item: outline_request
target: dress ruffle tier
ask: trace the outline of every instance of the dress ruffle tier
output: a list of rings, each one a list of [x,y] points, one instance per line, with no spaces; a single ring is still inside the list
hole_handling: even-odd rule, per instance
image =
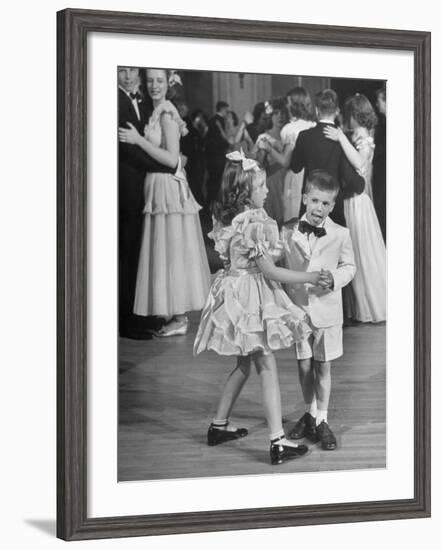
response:
[[[279,283],[266,279],[257,266],[256,259],[266,254],[275,257],[279,256],[281,249],[276,223],[262,210],[251,210],[237,216],[227,228],[216,225],[210,236],[215,239],[215,247],[223,261],[231,263],[218,273],[213,283],[203,311],[194,347],[194,353],[197,354],[205,350],[212,350],[222,355],[246,355],[259,351],[267,353],[290,347],[295,343],[306,338],[311,332],[304,311],[292,303]]]

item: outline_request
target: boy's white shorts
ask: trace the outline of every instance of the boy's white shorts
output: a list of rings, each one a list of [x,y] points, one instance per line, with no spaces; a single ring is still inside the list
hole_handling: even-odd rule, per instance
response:
[[[342,325],[334,325],[336,326],[318,328],[312,327],[313,331],[309,338],[296,344],[296,352],[298,360],[312,358],[320,362],[332,361],[343,355],[343,338]]]

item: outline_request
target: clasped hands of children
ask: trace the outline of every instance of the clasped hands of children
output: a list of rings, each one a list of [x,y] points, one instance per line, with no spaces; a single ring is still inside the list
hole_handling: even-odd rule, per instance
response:
[[[316,279],[317,279],[313,284],[322,288],[323,289],[327,289],[331,290],[333,289],[334,281],[333,276],[329,270],[326,270],[322,269],[318,272],[314,272],[315,275],[317,275]]]

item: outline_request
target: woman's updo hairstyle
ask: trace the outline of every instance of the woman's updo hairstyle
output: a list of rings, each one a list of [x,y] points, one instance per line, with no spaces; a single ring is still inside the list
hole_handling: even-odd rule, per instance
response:
[[[175,70],[160,68],[153,67],[149,67],[145,69],[146,80],[147,78],[147,72],[150,70],[160,70],[165,72],[168,88],[166,95],[166,99],[172,100],[176,97],[177,93],[177,84],[182,86],[182,82],[180,77]]]
[[[371,130],[377,125],[378,121],[375,111],[370,102],[365,95],[358,93],[348,98],[347,98],[344,104],[344,120],[347,126],[349,126],[351,117],[356,121],[358,125]]]
[[[287,97],[289,101],[289,109],[291,116],[298,119],[309,120],[313,120],[313,110],[311,97],[308,91],[303,87],[298,86],[294,88],[288,92]]]

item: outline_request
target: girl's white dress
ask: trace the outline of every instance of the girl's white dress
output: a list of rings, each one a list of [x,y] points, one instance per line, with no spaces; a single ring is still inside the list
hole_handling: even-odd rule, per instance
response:
[[[198,212],[201,208],[192,195],[183,170],[178,170],[176,174],[156,173],[148,173],[145,178],[144,189],[145,199],[143,233],[138,267],[134,307],[134,314],[145,316],[155,315],[162,316],[169,316],[202,309],[210,286],[210,272]],[[161,125],[161,117],[166,113],[176,120],[181,137],[187,134],[187,128],[171,101],[165,101],[155,108],[145,129],[145,136],[153,145],[165,148]]]
[[[354,292],[355,300],[353,317],[357,320],[363,322],[380,322],[386,320],[386,249],[377,217],[371,198],[372,194],[371,180],[372,176],[372,163],[375,143],[366,128],[358,128],[353,132],[352,140],[355,144],[358,139],[358,151],[365,159],[363,165],[359,172],[365,181],[365,188],[363,193],[344,200],[344,210],[346,222],[349,229],[352,240],[357,270],[352,285]]]
[[[246,355],[259,351],[266,353],[289,347],[307,337],[311,332],[305,312],[297,306],[293,304],[279,283],[266,279],[256,264],[256,259],[266,254],[276,258],[281,255],[282,248],[276,222],[267,215],[264,209],[252,209],[237,215],[229,226],[224,226],[217,222],[209,235],[215,242],[215,247],[226,267],[218,272],[210,290],[201,318],[194,345],[194,354],[207,350],[212,350],[222,355]]]
[[[294,173],[290,168],[286,173],[284,177],[283,189],[284,221],[288,221],[293,218],[298,218],[301,204],[304,175],[304,170],[298,173]],[[299,133],[316,125],[316,123],[312,121],[302,119],[292,118],[291,121],[284,126],[281,131],[282,145],[291,145],[294,149]]]

